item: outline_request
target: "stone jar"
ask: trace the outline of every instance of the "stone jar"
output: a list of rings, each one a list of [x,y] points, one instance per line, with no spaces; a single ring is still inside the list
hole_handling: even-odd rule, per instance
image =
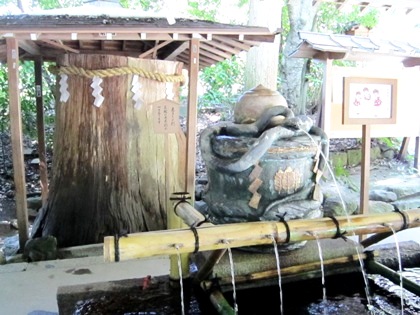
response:
[[[262,85],[259,85],[246,92],[239,98],[237,103],[234,108],[234,122],[240,124],[254,123],[261,115],[264,110],[271,107],[278,106],[283,106],[287,107],[287,102],[285,98],[277,91],[272,90],[267,88]]]

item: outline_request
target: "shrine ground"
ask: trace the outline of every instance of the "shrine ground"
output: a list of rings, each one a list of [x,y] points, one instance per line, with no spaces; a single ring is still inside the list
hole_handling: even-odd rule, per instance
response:
[[[0,295],[0,314],[27,315],[52,315],[58,314],[58,309],[56,297],[57,289],[61,286],[92,283],[135,278],[141,278],[149,275],[154,276],[167,275],[169,270],[169,262],[168,257],[152,258],[114,263],[105,263],[101,256],[49,261],[34,263],[19,263],[0,266],[0,281],[2,288]],[[420,244],[420,228],[398,232],[397,236],[400,242],[411,240],[415,240]],[[395,241],[391,236],[380,243],[391,243]]]
[[[141,278],[149,275],[154,276],[167,275],[169,271],[169,262],[167,257],[153,258],[115,263],[104,263],[102,257],[98,255],[84,258],[67,259],[34,263],[15,263],[0,266],[0,281],[1,285],[0,296],[0,314],[27,315],[49,315],[58,314],[58,307],[56,297],[58,287],[63,286],[136,278]],[[371,168],[371,183],[387,179],[406,179],[411,176],[420,182],[419,174],[408,175],[399,169],[398,164],[387,165],[383,164],[374,164]],[[420,244],[420,228],[398,232],[397,237],[399,242],[414,240]],[[7,206],[3,204],[8,199],[2,199],[3,209],[0,213],[0,220],[4,220],[12,216],[12,205]],[[360,176],[360,168],[355,167],[350,170],[350,178],[357,183]],[[391,236],[380,243],[394,243],[395,239]]]
[[[58,314],[58,309],[56,297],[58,287],[79,284],[83,284],[144,277],[148,275],[155,276],[169,274],[169,262],[167,257],[152,258],[115,263],[105,263],[100,255],[83,258],[58,260],[33,263],[21,263],[9,264],[0,266],[0,281],[2,288],[0,292],[0,314],[29,315],[49,315]],[[407,174],[403,174],[395,167],[391,168],[383,166],[372,167],[371,174],[371,181],[376,182],[388,178],[407,178]],[[397,233],[398,242],[413,241],[420,243],[420,227],[403,231]],[[394,243],[396,239],[392,236],[379,243]],[[357,181],[358,172],[356,168],[351,175]],[[414,174],[415,179],[420,181],[419,175]]]

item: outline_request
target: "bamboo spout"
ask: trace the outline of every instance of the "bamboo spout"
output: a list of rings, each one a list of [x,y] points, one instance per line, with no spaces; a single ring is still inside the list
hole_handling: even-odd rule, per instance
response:
[[[200,225],[206,221],[204,215],[199,212],[190,204],[186,200],[190,198],[188,194],[186,194],[179,197],[172,197],[171,200],[174,200],[174,213],[178,216],[183,220],[185,224],[191,227],[196,227]]]
[[[383,214],[358,215],[347,217],[326,218],[305,220],[291,220],[286,223],[273,221],[263,222],[250,222],[220,225],[200,227],[188,229],[182,229],[136,233],[120,238],[118,244],[120,261],[160,255],[171,255],[203,251],[259,245],[271,245],[273,236],[277,243],[295,242],[309,240],[335,237],[339,234],[345,232],[347,236],[354,235],[361,235],[373,233],[381,233],[390,231],[392,226],[394,230],[400,230],[404,228],[420,227],[420,209],[412,209],[401,213],[395,212]],[[115,241],[113,235],[104,238],[104,256],[106,261],[115,261]]]

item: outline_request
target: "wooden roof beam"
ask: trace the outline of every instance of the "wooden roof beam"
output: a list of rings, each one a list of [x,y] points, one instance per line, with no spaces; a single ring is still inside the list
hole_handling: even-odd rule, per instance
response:
[[[82,54],[96,54],[111,55],[124,56],[129,57],[138,58],[139,52],[137,51],[126,51],[106,50],[99,50],[96,49],[92,50],[80,50],[79,53]]]
[[[41,41],[46,44],[54,47],[63,49],[63,50],[75,53],[79,53],[79,50],[74,49],[63,44],[52,40],[50,40],[45,39]]]
[[[158,40],[156,43],[154,47],[143,53],[138,56],[138,58],[145,58],[150,55],[155,55],[159,49],[173,42],[171,41],[173,40],[167,40],[169,41],[165,41],[159,44],[158,45]]]
[[[215,39],[219,41],[230,45],[234,47],[240,48],[240,49],[248,51],[251,47],[251,46],[244,44],[243,43],[233,39],[229,38],[223,36],[213,35],[213,39]]]
[[[202,42],[200,46],[202,50],[204,50],[212,53],[216,55],[220,56],[224,58],[230,58],[231,56],[232,55],[225,52],[222,50],[216,48],[207,44],[205,43],[207,42]]]
[[[27,52],[32,55],[42,55],[42,53],[39,46],[33,41],[31,40],[21,40],[23,41],[19,41],[19,47],[26,51]]]
[[[206,42],[206,44],[210,45],[218,49],[222,49],[227,52],[234,54],[237,54],[241,52],[241,49],[230,46],[215,40],[210,41]]]
[[[202,56],[200,50],[200,64],[207,64],[211,65],[215,63],[215,61],[210,58]],[[184,59],[189,60],[189,57],[188,53],[190,52],[184,52],[180,57]]]
[[[200,51],[200,58],[202,58],[204,56],[211,58],[212,60],[219,61],[224,61],[226,58],[220,56],[209,52],[208,51],[204,51],[202,48]],[[230,59],[230,56],[229,57]]]
[[[322,60],[333,59],[331,60],[344,59],[347,55],[347,53],[345,52],[332,52],[322,51],[318,51],[314,53],[313,58],[318,60]]]
[[[404,59],[402,63],[403,63],[404,67],[410,67],[419,66],[420,64],[420,58],[407,58],[405,59]]]
[[[49,32],[47,33],[43,33],[38,36],[37,40],[47,39],[52,40],[110,40],[105,36],[110,32],[92,33],[55,33]],[[146,38],[142,39],[141,37],[141,33],[112,33],[112,40],[173,40],[172,33],[152,33],[144,32]],[[31,40],[31,36],[30,33],[14,33],[12,37],[22,40]],[[190,34],[178,34],[178,40],[188,40],[191,38]],[[4,33],[0,33],[0,37],[4,35]],[[73,34],[77,34],[74,39]]]
[[[164,59],[167,60],[174,60],[181,54],[186,50],[189,48],[189,42],[187,41],[185,41],[169,55]]]

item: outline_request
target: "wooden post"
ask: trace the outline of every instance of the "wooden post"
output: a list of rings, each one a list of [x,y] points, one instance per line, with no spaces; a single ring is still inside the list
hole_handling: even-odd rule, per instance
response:
[[[20,248],[22,251],[28,238],[28,223],[27,206],[26,193],[25,170],[23,156],[22,125],[21,108],[19,90],[19,49],[17,39],[13,38],[6,38],[7,52],[8,77],[9,93],[10,122],[11,134],[13,162],[14,175],[16,208],[19,232],[19,240]]]
[[[330,131],[331,127],[330,121],[329,119],[331,111],[332,84],[332,59],[326,59],[324,67],[324,76],[322,90],[322,97],[321,112],[319,116],[318,126],[323,129],[326,134],[328,135]]]
[[[371,142],[370,129],[370,125],[362,125],[362,149],[361,172],[361,184],[360,207],[360,214],[367,214],[369,207],[369,191],[370,169],[370,156]]]
[[[415,139],[415,144],[414,161],[414,165],[413,167],[418,170],[419,168],[419,152],[420,148],[419,141],[420,143],[419,138],[420,138],[418,135]]]
[[[189,75],[188,109],[187,120],[187,145],[186,168],[186,174],[185,191],[190,193],[194,199],[195,184],[196,154],[196,136],[197,114],[197,87],[198,83],[199,61],[199,39],[191,39],[190,44],[190,57],[189,64],[190,62]]]
[[[398,154],[397,159],[401,161],[404,161],[406,158],[407,153],[410,139],[410,137],[404,137]]]
[[[197,90],[199,66],[199,40],[194,38],[190,40],[189,72],[188,93],[187,133],[186,149],[185,182],[185,192],[190,193],[192,205],[194,204],[196,157],[196,136],[197,114]],[[170,279],[179,279],[178,262],[178,256],[173,254],[170,258]],[[182,271],[183,275],[189,275],[189,255],[187,254],[181,256]]]
[[[369,191],[370,169],[371,142],[370,129],[370,125],[362,125],[362,149],[361,170],[361,174],[360,197],[360,214],[367,214],[369,209]],[[365,238],[364,234],[359,237],[359,241],[363,241]]]
[[[47,199],[48,193],[48,179],[47,168],[46,155],[45,138],[44,115],[43,99],[42,86],[42,66],[43,60],[41,56],[37,56],[34,61],[35,79],[36,110],[37,116],[37,122],[38,144],[39,162],[39,167],[41,187],[42,199],[42,205],[45,205]]]

